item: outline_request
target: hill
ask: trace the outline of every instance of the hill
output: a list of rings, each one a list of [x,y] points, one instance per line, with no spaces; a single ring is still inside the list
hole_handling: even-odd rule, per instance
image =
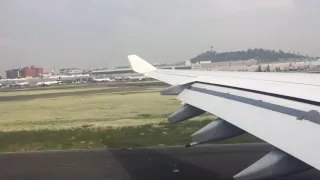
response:
[[[195,57],[190,59],[192,63],[194,63],[202,61],[212,61],[216,62],[227,61],[246,60],[253,59],[271,61],[277,61],[281,59],[303,59],[310,58],[309,56],[305,56],[301,55],[298,53],[291,53],[285,52],[281,50],[275,51],[277,50],[262,49],[261,47],[260,49],[256,48],[257,49],[249,49],[245,51],[243,51],[223,52],[219,53],[215,51],[208,51],[198,55]]]

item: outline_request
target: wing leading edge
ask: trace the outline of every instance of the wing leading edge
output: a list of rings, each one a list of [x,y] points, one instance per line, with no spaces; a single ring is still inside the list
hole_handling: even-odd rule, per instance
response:
[[[320,136],[320,96],[314,93],[320,91],[319,84],[315,80],[320,77],[315,75],[313,81],[309,80],[310,76],[302,74],[292,74],[290,79],[286,74],[278,73],[269,73],[254,73],[212,72],[208,73],[204,72],[177,70],[165,70],[157,69],[137,56],[128,56],[129,60],[134,71],[141,73],[147,76],[167,83],[174,86],[163,91],[162,95],[178,95],[178,99],[186,104],[169,118],[169,122],[177,122],[194,117],[205,111],[214,114],[221,119],[216,120],[192,135],[192,142],[190,146],[228,138],[236,136],[246,131],[269,143],[277,148],[249,167],[234,177],[237,179],[260,179],[288,175],[309,169],[312,166],[320,171],[320,160],[316,158],[320,148],[320,143],[313,139]],[[134,60],[138,57],[138,61]]]

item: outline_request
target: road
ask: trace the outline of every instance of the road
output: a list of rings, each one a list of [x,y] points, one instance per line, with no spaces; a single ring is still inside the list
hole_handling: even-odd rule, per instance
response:
[[[11,180],[32,180],[36,179],[47,180],[105,180],[172,180],[170,179],[179,180],[197,179],[206,180],[231,180],[232,176],[257,160],[269,151],[272,147],[266,144],[247,144],[245,145],[207,145],[193,148],[175,147],[162,147],[144,148],[122,149],[107,149],[85,150],[61,151],[34,152],[24,153],[6,153],[0,154],[0,179]],[[283,180],[313,180],[320,179],[320,173],[316,170],[312,170],[295,176],[280,179]]]

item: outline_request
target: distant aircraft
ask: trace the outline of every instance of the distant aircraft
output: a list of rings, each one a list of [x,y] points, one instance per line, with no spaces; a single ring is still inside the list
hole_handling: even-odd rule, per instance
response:
[[[177,99],[185,103],[181,107],[167,119],[171,123],[175,123],[189,119],[200,115],[206,112],[216,115],[219,118],[214,120],[191,136],[192,142],[185,147],[190,147],[209,142],[226,139],[240,135],[247,132],[274,146],[273,150],[262,158],[233,177],[237,180],[267,179],[290,175],[314,168],[320,171],[320,160],[319,156],[320,148],[320,113],[320,75],[315,74],[297,73],[274,73],[244,72],[203,71],[187,70],[170,70],[158,69],[136,55],[130,55],[128,58],[133,70],[146,76],[171,84],[172,86],[162,91],[161,95],[178,95]]]
[[[39,82],[35,85],[38,86],[48,86],[56,84],[60,84],[62,82],[60,81],[48,81],[46,82]]]
[[[129,76],[128,78],[129,80],[138,81],[146,80],[148,78],[145,76]]]
[[[108,78],[97,79],[94,77],[92,77],[92,82],[113,82],[116,80]]]
[[[127,78],[123,77],[114,77],[115,80],[125,80]]]
[[[16,87],[25,87],[30,85],[29,82],[18,82],[20,83],[17,82],[15,83],[11,86]]]

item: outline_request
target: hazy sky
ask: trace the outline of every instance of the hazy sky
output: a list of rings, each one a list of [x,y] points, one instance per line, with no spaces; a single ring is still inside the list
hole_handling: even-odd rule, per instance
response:
[[[166,62],[167,57],[170,61],[182,61],[187,60],[202,52],[207,51],[212,43],[217,51],[239,50],[257,47],[295,51],[311,55],[320,55],[320,0],[203,0],[199,1],[191,0],[90,0],[0,0],[0,71],[9,68],[31,65],[41,66],[48,70],[54,68],[70,67],[89,68],[104,67],[106,60],[109,67],[128,64],[127,54],[137,54],[150,62]]]

